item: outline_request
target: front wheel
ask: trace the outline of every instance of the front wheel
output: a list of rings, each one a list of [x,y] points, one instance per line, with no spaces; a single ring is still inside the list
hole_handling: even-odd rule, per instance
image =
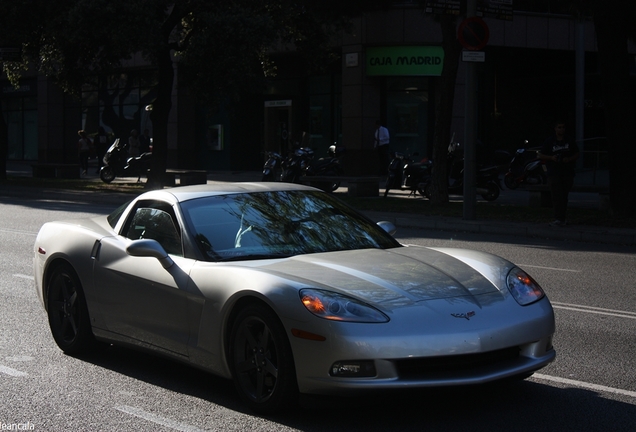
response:
[[[512,190],[516,189],[519,185],[512,174],[511,173],[507,173],[504,177],[504,183],[507,188]]]
[[[54,270],[50,279],[47,300],[47,310],[50,328],[54,339],[59,348],[69,355],[79,354],[87,350],[92,344],[94,340],[91,328],[88,310],[81,284],[77,275],[70,265],[64,264]]]
[[[248,306],[241,310],[233,324],[230,337],[230,343],[228,356],[235,386],[241,398],[252,410],[264,414],[270,414],[294,405],[297,399],[298,393],[293,356],[284,328],[275,314],[267,307],[254,304]]]
[[[111,166],[107,165],[103,167],[102,167],[100,171],[100,178],[103,182],[107,183],[111,183],[116,177],[114,169]]]
[[[492,182],[488,182],[486,185],[487,192],[481,195],[484,200],[489,201],[493,201],[497,199],[500,193],[500,189],[498,185],[496,183]]]

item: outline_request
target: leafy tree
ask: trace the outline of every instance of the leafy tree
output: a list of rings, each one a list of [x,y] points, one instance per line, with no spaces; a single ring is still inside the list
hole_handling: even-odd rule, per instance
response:
[[[610,183],[610,203],[612,211],[618,216],[631,215],[636,207],[636,188],[634,184],[633,164],[636,159],[636,126],[634,122],[636,111],[634,96],[635,87],[629,73],[628,40],[636,38],[636,30],[632,24],[636,18],[636,3],[617,0],[592,0],[590,6],[597,36],[598,50],[605,114],[606,133],[608,144]]]
[[[12,64],[9,73],[14,78],[29,66],[53,78],[67,93],[77,93],[83,83],[98,74],[108,74],[122,67],[123,62],[138,52],[157,72],[156,98],[150,116],[153,126],[153,173],[165,173],[167,153],[167,129],[174,80],[173,57],[177,58],[192,89],[203,100],[235,99],[246,89],[257,89],[276,68],[268,58],[268,50],[277,43],[298,51],[309,63],[333,54],[330,49],[336,45],[333,38],[346,28],[349,18],[367,8],[377,7],[384,0],[341,2],[330,0],[219,0],[212,2],[208,0],[61,0],[54,2],[46,0],[0,0],[0,7],[16,20],[3,19],[3,38],[15,31],[14,40],[22,45],[24,51],[23,62]],[[159,186],[162,176],[156,175],[150,178],[151,186]]]

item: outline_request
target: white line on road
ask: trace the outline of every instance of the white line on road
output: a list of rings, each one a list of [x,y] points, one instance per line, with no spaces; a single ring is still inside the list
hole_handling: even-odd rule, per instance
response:
[[[540,266],[524,264],[518,264],[518,266],[523,268],[524,267],[534,268],[552,270],[570,272],[580,272],[580,270],[567,269],[561,268],[557,268]]]
[[[4,228],[6,229],[0,229],[0,232],[7,233],[15,233],[26,234],[30,235],[37,236],[37,232],[33,232],[21,230],[8,229]]]
[[[18,377],[27,376],[28,374],[24,372],[11,368],[1,365],[0,366],[0,373],[3,373],[11,376]]]
[[[597,307],[580,305],[565,303],[555,302],[551,302],[555,309],[559,309],[603,315],[621,317],[621,318],[636,319],[636,312],[623,311],[603,308]]]
[[[580,381],[546,375],[536,373],[532,375],[533,378],[560,383],[597,391],[617,394],[636,398],[636,392],[632,391],[614,388]]]
[[[14,274],[13,277],[21,278],[25,279],[34,280],[34,276],[27,275],[21,274]]]
[[[124,405],[122,406],[117,406],[114,408],[120,411],[166,427],[185,432],[202,432],[205,430],[164,417],[144,411],[138,408]]]

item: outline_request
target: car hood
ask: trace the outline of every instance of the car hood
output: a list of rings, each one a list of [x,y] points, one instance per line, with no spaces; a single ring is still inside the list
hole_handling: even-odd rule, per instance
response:
[[[428,300],[461,297],[475,298],[483,294],[500,292],[500,288],[505,286],[505,279],[509,270],[514,266],[500,257],[479,252],[457,249],[438,249],[418,247],[401,247],[389,249],[372,249],[303,255],[265,265],[260,269],[285,278],[290,278],[310,287],[329,289],[348,294],[379,306],[389,307],[402,306]]]

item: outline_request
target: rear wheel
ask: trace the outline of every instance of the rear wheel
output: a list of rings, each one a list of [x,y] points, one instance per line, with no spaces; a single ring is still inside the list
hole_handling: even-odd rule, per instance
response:
[[[431,185],[430,181],[425,182],[419,183],[417,189],[420,194],[421,195],[426,198],[429,199],[431,198]]]
[[[111,183],[116,177],[115,172],[113,168],[107,165],[103,167],[102,167],[100,171],[100,178],[103,182],[107,183]]]
[[[72,355],[79,354],[87,350],[92,344],[94,340],[90,324],[89,314],[81,284],[77,275],[70,265],[64,264],[56,268],[52,273],[49,284],[47,300],[47,308],[49,323],[53,337],[57,345],[66,353]]]
[[[293,356],[284,328],[274,313],[268,307],[257,305],[250,305],[241,310],[233,324],[230,337],[229,360],[232,371],[235,387],[243,400],[254,411],[265,414],[276,412],[293,405],[297,399],[298,393]]]
[[[487,201],[493,201],[497,199],[500,193],[500,189],[498,185],[494,182],[490,182],[486,184],[487,193],[482,194],[482,198],[486,200]]]

